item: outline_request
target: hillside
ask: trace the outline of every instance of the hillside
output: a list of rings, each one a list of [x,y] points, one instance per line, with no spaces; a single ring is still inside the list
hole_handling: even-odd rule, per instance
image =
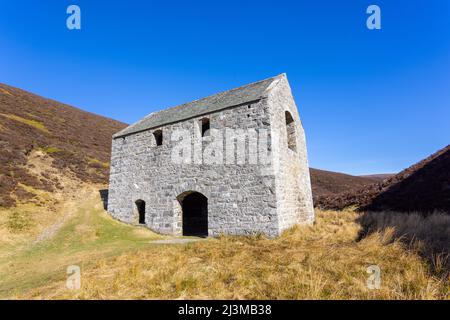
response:
[[[57,178],[39,169],[39,163],[32,163],[29,158],[46,157],[51,158],[51,166],[61,173],[65,172],[84,182],[101,183],[107,182],[112,134],[124,128],[125,124],[78,109],[4,84],[0,84],[0,207],[10,207],[22,201],[26,202],[34,198],[37,193],[32,190],[54,191],[63,187]]]
[[[384,180],[392,177],[395,176],[395,173],[392,173],[388,174],[381,174],[363,175],[362,175],[358,177],[368,178],[380,181],[382,181]]]
[[[439,210],[450,212],[450,145],[449,145],[392,177],[371,185],[367,186],[355,191],[348,192],[334,196],[324,196],[319,198],[316,203],[320,208],[337,209],[342,209],[349,206],[356,206],[363,210],[372,210],[379,211],[383,210],[431,212],[435,210]]]
[[[372,184],[379,180],[376,178],[354,176],[346,174],[310,168],[310,172],[313,195],[315,200],[321,197],[335,195],[340,193],[352,191],[357,190],[364,186]]]

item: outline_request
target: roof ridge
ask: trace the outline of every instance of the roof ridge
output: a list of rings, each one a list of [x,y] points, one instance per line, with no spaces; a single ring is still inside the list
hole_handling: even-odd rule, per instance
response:
[[[201,98],[153,112],[112,136],[116,138],[143,131],[147,130],[170,123],[177,122],[207,113],[216,112],[225,108],[236,106],[251,101],[255,101],[264,97],[272,88],[273,81],[286,77],[285,72],[276,76],[254,82],[214,94]]]
[[[148,115],[143,118],[145,118],[153,114],[158,113],[162,111],[167,111],[171,109],[186,105],[192,103],[201,101],[206,99],[224,94],[235,91],[254,85],[270,80],[278,78],[284,75],[284,76],[287,74],[283,73],[276,76],[271,77],[261,80],[257,81],[227,90],[221,91],[217,93],[213,94],[187,102],[181,104],[170,106],[164,109],[159,110]]]

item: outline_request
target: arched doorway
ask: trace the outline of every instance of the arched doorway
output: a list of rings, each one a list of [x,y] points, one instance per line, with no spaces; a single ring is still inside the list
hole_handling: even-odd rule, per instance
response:
[[[141,200],[138,200],[135,202],[136,206],[138,212],[139,224],[145,224],[145,201]]]
[[[203,194],[196,192],[190,192],[186,194],[179,197],[178,200],[180,202],[182,209],[182,234],[185,236],[197,236],[204,237],[208,236],[208,209],[207,198]]]

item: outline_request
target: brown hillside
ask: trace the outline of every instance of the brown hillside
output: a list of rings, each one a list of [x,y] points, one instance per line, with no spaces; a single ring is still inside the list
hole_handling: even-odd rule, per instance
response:
[[[310,168],[310,172],[312,187],[313,195],[315,200],[325,196],[330,196],[345,192],[354,191],[359,189],[364,186],[370,185],[378,181],[376,178],[354,176],[346,174]]]
[[[354,205],[363,210],[368,210],[381,211],[381,210],[430,212],[436,210],[441,210],[450,212],[450,145],[392,177],[377,183],[362,188],[354,192],[349,192],[335,196],[324,196],[319,198],[316,203],[318,207],[330,209],[342,209],[346,207]]]
[[[80,181],[93,182],[107,182],[111,140],[112,134],[124,128],[125,124],[103,117],[48,99],[27,92],[4,84],[0,84],[0,207],[10,207],[18,201],[30,199],[34,195],[29,192],[30,188],[52,191],[59,187],[58,183],[44,173],[40,175],[32,174],[29,169],[28,157],[31,153],[38,150],[51,156],[53,160],[52,166],[58,169],[69,169]]]
[[[359,176],[361,177],[373,179],[378,181],[382,181],[386,179],[390,178],[396,175],[395,173],[392,173],[388,174],[382,174],[364,175]]]

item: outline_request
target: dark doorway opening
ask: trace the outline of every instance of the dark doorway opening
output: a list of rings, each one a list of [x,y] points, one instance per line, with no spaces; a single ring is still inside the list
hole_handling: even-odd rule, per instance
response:
[[[139,217],[139,224],[145,224],[145,201],[141,200],[137,200],[135,203],[136,205]]]
[[[191,236],[208,237],[208,211],[207,198],[202,194],[197,192],[193,192],[185,196],[180,202],[181,202],[183,214],[182,215],[183,219],[182,223],[183,227],[183,236]]]

